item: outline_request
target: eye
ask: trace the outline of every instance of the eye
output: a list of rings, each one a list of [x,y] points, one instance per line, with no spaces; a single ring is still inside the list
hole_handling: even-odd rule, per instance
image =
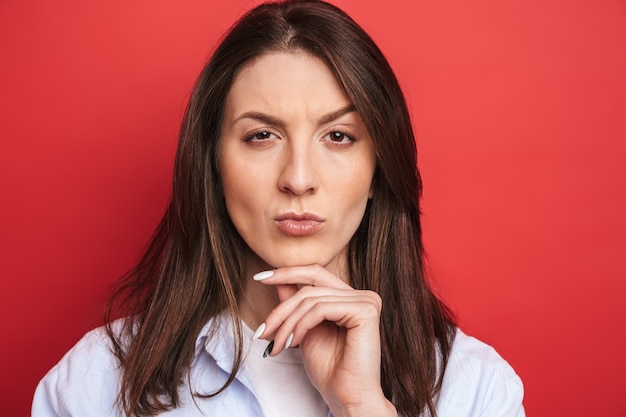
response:
[[[267,130],[261,130],[252,133],[245,137],[244,142],[256,141],[257,142],[265,141],[271,139],[273,138],[271,137],[276,137],[276,135],[271,132]]]
[[[340,144],[348,144],[356,141],[355,140],[352,136],[351,136],[347,134],[340,131],[333,131],[328,134],[324,137],[329,141],[333,143]]]

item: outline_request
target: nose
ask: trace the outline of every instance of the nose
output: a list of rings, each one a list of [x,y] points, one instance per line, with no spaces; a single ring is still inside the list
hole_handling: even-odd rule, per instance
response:
[[[315,193],[319,186],[319,178],[317,174],[319,167],[315,160],[314,151],[314,147],[307,143],[300,143],[293,141],[285,148],[280,175],[278,181],[278,185],[281,191],[290,193],[296,195],[304,195],[308,193]]]

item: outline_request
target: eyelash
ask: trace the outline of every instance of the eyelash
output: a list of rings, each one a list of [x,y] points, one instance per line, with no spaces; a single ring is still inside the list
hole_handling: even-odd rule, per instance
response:
[[[269,136],[272,135],[277,136],[270,131],[265,129],[261,129],[263,130],[259,130],[255,131],[248,135],[244,138],[244,142],[248,142],[252,141],[256,139],[259,141],[263,141],[269,139]],[[268,136],[268,137],[260,139],[256,138],[255,137],[262,134],[264,134]]]
[[[332,130],[323,136],[323,138],[329,137],[328,142],[334,145],[345,146],[357,141],[353,136],[339,130]],[[244,138],[244,142],[250,142],[255,140],[261,142],[270,139],[270,135],[278,136],[268,130],[262,129],[251,133]],[[336,141],[332,140],[332,136],[336,134],[341,135],[341,141]],[[255,138],[259,135],[266,136],[262,138]],[[348,142],[343,142],[344,138],[348,140]]]
[[[333,130],[328,133],[323,137],[329,137],[329,142],[333,143],[333,144],[342,146],[346,146],[352,143],[356,142],[356,139],[352,136],[344,132],[337,130]],[[338,142],[331,139],[336,134],[338,134],[342,136],[342,140]],[[348,142],[343,142],[343,139],[348,139]]]

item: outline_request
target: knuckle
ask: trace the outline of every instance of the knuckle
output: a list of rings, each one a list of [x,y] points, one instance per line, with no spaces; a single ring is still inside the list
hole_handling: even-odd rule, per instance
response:
[[[316,299],[312,297],[306,297],[308,298],[304,298],[301,302],[301,306],[307,310],[309,310],[314,307],[317,303],[317,299]]]
[[[324,311],[324,308],[323,303],[320,303],[316,301],[312,302],[309,310],[314,316],[323,315]]]
[[[370,302],[366,302],[364,306],[364,311],[368,316],[375,317],[379,317],[380,313],[378,306]]]
[[[311,277],[311,285],[314,286],[319,285],[319,276],[320,276],[326,272],[327,272],[321,265],[317,264],[316,264],[312,266]]]
[[[379,314],[381,310],[382,312],[382,303],[383,305],[382,299],[379,294],[374,291],[369,290],[365,292],[367,296],[371,301],[370,301],[372,304],[376,309]]]

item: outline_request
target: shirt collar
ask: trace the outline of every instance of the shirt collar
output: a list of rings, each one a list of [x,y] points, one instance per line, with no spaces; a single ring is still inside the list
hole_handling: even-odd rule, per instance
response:
[[[225,311],[210,319],[207,323],[201,330],[196,340],[196,359],[203,354],[208,354],[214,360],[218,367],[228,374],[232,373],[235,357],[236,335],[233,321],[229,312]],[[242,363],[235,378],[245,385],[248,389],[252,390],[252,384],[243,364],[247,355],[249,346],[245,339],[243,345]]]

